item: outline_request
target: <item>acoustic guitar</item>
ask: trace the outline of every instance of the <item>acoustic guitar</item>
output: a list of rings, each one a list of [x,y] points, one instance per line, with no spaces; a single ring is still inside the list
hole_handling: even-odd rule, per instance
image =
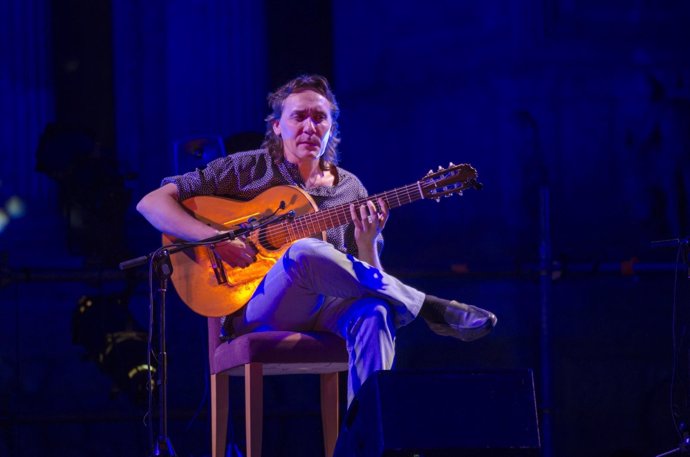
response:
[[[381,197],[391,209],[422,199],[440,200],[440,198],[462,193],[467,188],[481,188],[481,184],[477,182],[477,172],[470,164],[451,165],[431,171],[417,182],[356,201],[330,208],[319,210],[311,196],[298,187],[285,185],[270,188],[248,201],[237,201],[229,198],[210,196],[197,196],[182,201],[182,205],[197,219],[220,231],[247,226],[247,221],[269,221],[245,236],[257,249],[256,261],[246,268],[233,267],[221,260],[213,245],[199,246],[183,250],[170,257],[173,266],[172,281],[179,296],[192,310],[204,316],[215,317],[231,314],[242,307],[251,297],[265,275],[292,243],[306,237],[319,236],[326,240],[325,230],[352,222],[349,208],[351,203],[357,206],[369,200],[375,203]],[[164,233],[163,244],[167,245],[179,241]]]

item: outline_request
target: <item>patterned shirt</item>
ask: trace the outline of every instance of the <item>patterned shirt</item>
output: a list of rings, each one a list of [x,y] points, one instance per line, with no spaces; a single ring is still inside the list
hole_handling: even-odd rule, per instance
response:
[[[311,196],[319,208],[326,209],[369,196],[366,189],[355,175],[339,167],[333,169],[336,176],[336,183],[332,186],[323,186],[306,189],[297,165],[284,160],[276,164],[266,149],[260,149],[235,153],[212,161],[203,169],[163,179],[162,184],[172,183],[177,185],[180,201],[194,196],[209,195],[228,197],[243,201],[250,200],[268,188],[279,185],[291,185],[299,187]],[[327,229],[327,241],[343,252],[357,256],[357,248],[354,237],[354,225],[350,223],[343,226]],[[377,241],[379,252],[382,248],[383,242],[380,236]]]

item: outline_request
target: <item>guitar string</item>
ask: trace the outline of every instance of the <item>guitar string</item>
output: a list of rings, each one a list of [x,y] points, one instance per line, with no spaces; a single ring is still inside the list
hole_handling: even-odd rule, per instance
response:
[[[382,197],[391,209],[424,198],[424,191],[432,187],[438,188],[438,180],[428,176],[424,181],[420,181],[379,194],[352,202],[346,205],[342,205],[302,215],[289,223],[282,222],[274,226],[259,230],[258,239],[263,245],[270,244],[267,238],[280,237],[285,241],[280,245],[324,231],[330,226],[322,222],[327,218],[331,220],[335,216],[339,224],[331,226],[343,225],[351,221],[349,210],[350,204],[359,205],[368,201],[374,201]],[[453,192],[464,190],[470,180],[476,178],[476,170],[467,164],[455,165],[452,169],[440,170],[433,176],[438,176],[443,173],[446,179],[450,176],[454,176],[457,180],[439,188],[442,190],[453,185]],[[464,180],[459,178],[461,168],[470,173]],[[391,205],[391,196],[398,197],[397,205]],[[408,201],[401,203],[400,196],[406,193]],[[344,216],[344,222],[341,223],[340,215]],[[459,181],[463,185],[458,185]]]
[[[271,245],[270,240],[274,239],[285,240],[282,244],[321,232],[330,227],[335,227],[346,224],[351,221],[350,204],[357,206],[369,201],[375,202],[380,198],[384,200],[389,208],[395,208],[414,201],[423,198],[416,183],[372,196],[354,201],[345,205],[341,205],[302,215],[290,222],[282,222],[274,226],[269,226],[263,230],[259,230],[258,239],[264,246]],[[337,224],[332,224],[334,219]]]
[[[277,248],[288,242],[322,232],[331,227],[335,227],[346,224],[352,220],[349,210],[350,204],[359,205],[368,201],[375,201],[382,197],[390,208],[395,208],[414,201],[424,198],[421,183],[416,183],[352,202],[346,205],[341,205],[302,215],[290,222],[283,222],[259,231],[257,238],[262,245],[276,247],[268,240],[271,238],[279,240]],[[465,186],[457,186],[452,189],[454,193],[465,188]],[[432,186],[425,184],[424,190]],[[405,197],[405,202],[401,201],[401,197]],[[394,196],[398,201],[393,201]],[[337,223],[333,223],[334,217]]]
[[[327,219],[332,223],[333,219],[337,222],[334,226],[344,225],[351,220],[349,210],[350,204],[359,205],[367,201],[374,201],[381,197],[391,207],[396,207],[393,201],[392,197],[397,195],[398,207],[400,202],[400,195],[404,193],[410,194],[409,189],[405,188],[400,188],[392,191],[358,200],[347,204],[325,209],[317,212],[304,214],[292,222],[287,224],[279,224],[283,227],[276,227],[273,231],[270,227],[265,230],[268,236],[277,232],[285,232],[288,225],[292,225],[293,237],[295,234],[299,238],[323,231],[323,221]]]

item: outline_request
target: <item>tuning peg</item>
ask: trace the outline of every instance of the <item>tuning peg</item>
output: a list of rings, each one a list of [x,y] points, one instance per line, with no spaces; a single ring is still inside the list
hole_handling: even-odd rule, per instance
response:
[[[456,165],[452,162],[453,161],[449,162],[449,167],[453,167]]]
[[[458,191],[455,193],[459,196],[463,196],[463,191],[461,190],[459,191]]]
[[[438,167],[438,171],[442,171],[443,169],[444,168],[439,165]]]
[[[434,199],[438,204],[440,201],[440,197],[438,197]]]

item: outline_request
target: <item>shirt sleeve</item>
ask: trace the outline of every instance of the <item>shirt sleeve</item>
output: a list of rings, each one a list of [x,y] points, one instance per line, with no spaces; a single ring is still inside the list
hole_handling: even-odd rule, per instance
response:
[[[272,159],[266,150],[252,150],[238,153],[209,162],[205,168],[196,170],[182,175],[165,178],[161,184],[174,183],[177,187],[181,199],[202,195],[212,195],[236,198],[244,200],[252,198],[272,185],[283,184],[293,184],[277,175],[272,167]]]
[[[232,187],[232,183],[237,182],[235,168],[231,156],[216,159],[208,163],[204,169],[199,169],[180,175],[167,177],[162,180],[161,185],[172,183],[176,185],[178,190],[181,201],[194,196],[205,195],[218,195],[221,181],[225,187]]]

